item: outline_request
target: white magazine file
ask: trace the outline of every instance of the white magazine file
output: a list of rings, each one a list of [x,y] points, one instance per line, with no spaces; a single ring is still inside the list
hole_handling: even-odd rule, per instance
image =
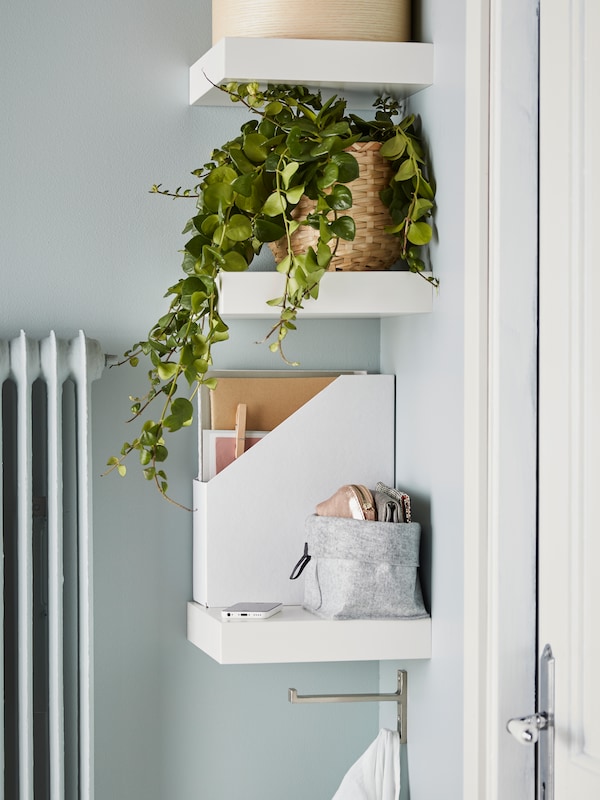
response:
[[[291,605],[301,605],[303,597],[303,580],[290,581],[289,576],[304,547],[304,523],[319,501],[326,499],[345,483],[361,483],[373,489],[378,480],[394,486],[395,414],[394,375],[341,375],[246,452],[209,481],[194,480],[193,565],[193,600],[209,607],[222,607],[238,602],[278,601]]]

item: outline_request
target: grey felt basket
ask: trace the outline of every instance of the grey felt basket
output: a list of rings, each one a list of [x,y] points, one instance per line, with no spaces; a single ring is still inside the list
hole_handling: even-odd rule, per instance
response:
[[[429,616],[424,605],[418,572],[419,560],[420,527],[418,523],[390,523],[311,515],[306,522],[305,529],[308,553],[311,557],[304,570],[304,608],[323,618],[332,619],[419,618]]]

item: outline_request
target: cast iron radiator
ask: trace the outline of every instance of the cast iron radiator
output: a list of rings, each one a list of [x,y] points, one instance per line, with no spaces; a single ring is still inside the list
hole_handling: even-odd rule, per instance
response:
[[[90,462],[91,439],[90,418],[91,383],[101,375],[105,362],[99,344],[82,334],[68,342],[51,334],[43,340],[33,340],[23,333],[11,341],[0,340],[1,429],[0,450],[2,463],[0,536],[3,558],[0,627],[3,656],[0,661],[0,697],[4,698],[3,721],[0,732],[0,800],[91,800],[93,796],[93,703],[92,536]]]

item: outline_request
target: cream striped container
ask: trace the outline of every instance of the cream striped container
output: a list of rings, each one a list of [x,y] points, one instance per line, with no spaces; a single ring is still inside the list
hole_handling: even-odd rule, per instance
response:
[[[225,37],[251,37],[369,41],[409,41],[411,37],[411,0],[212,0],[212,22],[213,44]]]

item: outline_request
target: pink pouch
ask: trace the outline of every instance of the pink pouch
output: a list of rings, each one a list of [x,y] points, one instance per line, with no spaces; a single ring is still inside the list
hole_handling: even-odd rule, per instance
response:
[[[328,499],[316,505],[316,514],[320,516],[347,518],[376,521],[376,512],[374,499],[370,490],[363,485],[348,484],[341,487]]]

